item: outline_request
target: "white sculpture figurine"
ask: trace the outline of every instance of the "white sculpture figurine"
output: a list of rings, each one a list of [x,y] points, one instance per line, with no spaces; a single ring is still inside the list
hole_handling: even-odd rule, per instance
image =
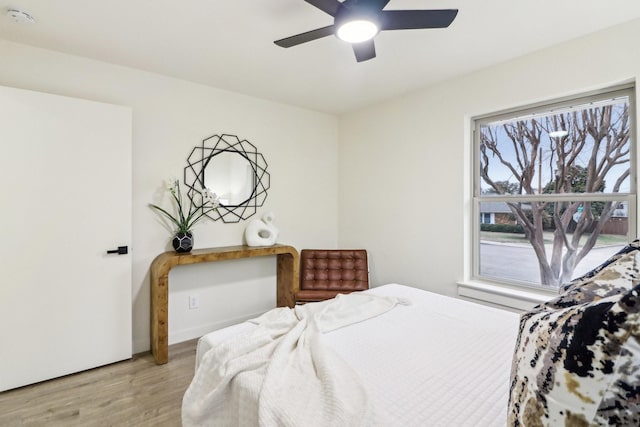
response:
[[[248,246],[271,246],[275,244],[279,233],[279,231],[273,223],[274,216],[272,212],[268,212],[263,215],[262,219],[254,220],[249,223],[245,230],[245,238]]]

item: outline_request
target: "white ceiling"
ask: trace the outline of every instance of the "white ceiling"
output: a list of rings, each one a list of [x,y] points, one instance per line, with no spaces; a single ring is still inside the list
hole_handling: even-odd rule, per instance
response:
[[[385,9],[460,9],[457,17],[448,29],[385,31],[376,37],[377,58],[361,63],[356,62],[350,46],[332,36],[287,49],[273,45],[274,40],[331,24],[333,18],[301,0],[0,0],[0,38],[163,74],[232,91],[332,113],[342,113],[449,78],[466,73],[605,28],[640,17],[640,0],[391,0]],[[33,25],[18,25],[5,14],[8,8],[20,9],[32,15],[38,21]]]

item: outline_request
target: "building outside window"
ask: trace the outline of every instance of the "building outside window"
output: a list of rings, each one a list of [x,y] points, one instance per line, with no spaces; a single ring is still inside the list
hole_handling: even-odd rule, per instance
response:
[[[474,144],[473,241],[473,279],[497,283],[552,289],[594,268],[636,237],[636,217],[635,110],[634,87],[626,86],[583,96],[482,117],[474,119]]]
[[[494,222],[493,223],[492,213],[488,212],[482,212],[480,213],[481,217],[481,224],[493,224]]]

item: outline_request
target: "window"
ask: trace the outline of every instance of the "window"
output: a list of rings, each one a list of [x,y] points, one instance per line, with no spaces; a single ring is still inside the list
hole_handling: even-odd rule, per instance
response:
[[[598,265],[636,237],[635,116],[634,88],[627,86],[578,98],[549,103],[474,119],[473,226],[473,278],[497,283],[553,289]]]

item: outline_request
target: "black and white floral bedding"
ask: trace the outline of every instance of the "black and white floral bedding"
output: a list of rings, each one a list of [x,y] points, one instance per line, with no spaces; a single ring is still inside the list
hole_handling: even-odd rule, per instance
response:
[[[512,368],[508,418],[510,426],[640,426],[640,243],[636,241],[587,274],[570,282],[562,288],[562,295],[522,315]]]

